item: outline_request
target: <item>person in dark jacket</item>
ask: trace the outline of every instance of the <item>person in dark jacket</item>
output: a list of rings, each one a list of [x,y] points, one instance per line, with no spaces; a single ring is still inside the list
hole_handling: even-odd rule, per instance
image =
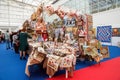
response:
[[[28,48],[28,43],[27,38],[31,38],[25,31],[27,30],[23,29],[22,29],[20,34],[19,35],[19,42],[20,46],[19,44],[20,55],[20,59],[22,59],[22,56],[25,61],[26,59],[25,55],[26,57],[26,52]]]
[[[13,33],[14,35],[13,31],[10,35],[10,39],[11,49],[13,49]]]

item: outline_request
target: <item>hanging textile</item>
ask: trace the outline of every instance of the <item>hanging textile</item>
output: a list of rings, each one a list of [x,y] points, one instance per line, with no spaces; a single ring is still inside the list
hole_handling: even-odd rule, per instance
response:
[[[112,28],[112,36],[115,37],[120,37],[120,28]]]
[[[112,30],[111,32],[112,27],[110,26],[98,26],[97,29],[97,39],[102,42],[111,42]]]

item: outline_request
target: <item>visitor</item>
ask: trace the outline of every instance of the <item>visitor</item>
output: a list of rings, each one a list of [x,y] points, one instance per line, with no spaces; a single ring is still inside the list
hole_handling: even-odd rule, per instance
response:
[[[8,29],[5,34],[6,47],[7,50],[10,49],[10,35]]]
[[[19,33],[19,38],[20,46],[19,44],[20,55],[20,59],[22,59],[22,56],[25,61],[26,59],[25,55],[26,57],[26,52],[28,48],[28,43],[27,38],[32,38],[26,33],[26,29],[22,29],[20,35]]]
[[[13,49],[13,37],[12,39],[13,35],[13,31],[10,35],[10,41],[11,49]]]
[[[18,51],[19,46],[19,42],[17,33],[14,33],[12,39],[13,37],[13,45],[15,53],[19,53],[19,49]]]

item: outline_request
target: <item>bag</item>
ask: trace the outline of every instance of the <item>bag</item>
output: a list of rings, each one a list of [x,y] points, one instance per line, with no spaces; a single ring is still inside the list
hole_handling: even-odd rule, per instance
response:
[[[35,12],[31,15],[31,20],[34,21],[37,19],[37,16]]]
[[[19,46],[20,44],[19,40],[16,40],[15,42],[16,46]]]

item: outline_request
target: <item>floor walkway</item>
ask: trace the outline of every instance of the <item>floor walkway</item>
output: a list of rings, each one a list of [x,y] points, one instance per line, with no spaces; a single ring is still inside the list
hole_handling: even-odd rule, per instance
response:
[[[0,73],[0,80],[44,80],[48,78],[48,74],[47,76],[46,73],[40,70],[41,71],[37,71],[30,77],[32,78],[29,78],[26,76],[24,70],[25,72],[25,68],[27,60],[20,60],[19,58],[19,54],[14,53],[14,51],[10,49],[8,50],[6,50],[5,45],[4,43],[1,44],[0,42],[0,70],[1,68]],[[112,59],[113,58],[119,57],[120,55],[120,48],[118,47],[109,46],[110,56],[110,58],[105,59],[101,62]],[[78,64],[77,62],[76,69],[77,70],[82,69],[91,65],[91,63],[87,63],[85,64],[81,62],[79,62]],[[54,75],[57,76],[61,74],[65,73],[65,71],[59,71]],[[92,64],[94,64],[93,62]]]

